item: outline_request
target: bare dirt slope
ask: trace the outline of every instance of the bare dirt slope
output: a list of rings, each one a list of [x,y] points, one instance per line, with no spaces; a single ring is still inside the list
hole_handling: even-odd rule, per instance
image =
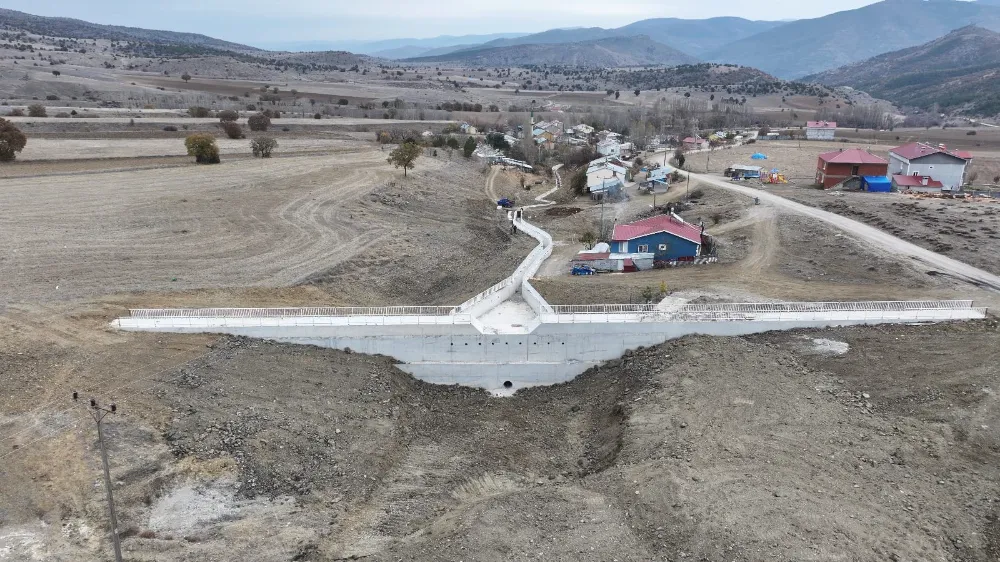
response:
[[[191,360],[158,373],[120,374],[115,384],[138,381],[120,394],[123,416],[112,419],[108,430],[125,549],[133,560],[325,560],[359,557],[375,560],[768,560],[884,559],[994,561],[1000,549],[996,490],[999,410],[993,395],[999,373],[979,352],[999,344],[994,321],[945,326],[859,328],[763,335],[745,338],[688,338],[628,355],[562,386],[527,390],[502,401],[468,389],[437,387],[414,382],[382,358],[247,340],[184,336],[169,339]],[[92,485],[100,467],[91,424],[81,411],[62,412],[64,404],[40,406],[23,399],[33,392],[22,383],[6,397],[3,427],[0,546],[19,560],[100,559],[106,554],[102,489]],[[82,360],[74,351],[20,341],[19,351],[63,365]],[[32,371],[31,362],[11,353],[2,355],[4,371],[18,381],[47,381],[48,373]],[[156,334],[124,334],[106,349],[134,354],[155,346]],[[60,383],[100,389],[91,371],[71,370]]]

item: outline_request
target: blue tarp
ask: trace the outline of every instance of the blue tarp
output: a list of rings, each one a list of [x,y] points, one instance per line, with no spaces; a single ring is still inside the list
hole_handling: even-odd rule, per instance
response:
[[[885,176],[864,176],[862,179],[862,189],[871,192],[891,192],[891,180]]]
[[[761,153],[754,153],[751,157],[752,159],[757,160],[766,160],[767,156]]]

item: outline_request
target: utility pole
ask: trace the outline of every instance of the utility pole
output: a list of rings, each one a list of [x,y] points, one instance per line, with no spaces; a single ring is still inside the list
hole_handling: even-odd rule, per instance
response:
[[[105,416],[109,414],[115,414],[117,410],[116,404],[112,403],[107,407],[100,406],[95,399],[91,398],[88,411],[96,422],[104,472],[104,476],[110,519],[111,535],[116,562],[122,562],[122,558],[116,513],[114,505],[108,457],[104,441],[102,422]],[[74,401],[78,401],[78,393],[74,391],[72,395]]]

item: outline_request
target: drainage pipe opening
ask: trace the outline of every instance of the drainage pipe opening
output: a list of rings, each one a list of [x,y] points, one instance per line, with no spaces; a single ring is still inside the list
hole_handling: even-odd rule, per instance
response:
[[[508,389],[512,388],[513,384],[512,382],[508,380],[509,381],[504,381],[503,386],[504,388]]]

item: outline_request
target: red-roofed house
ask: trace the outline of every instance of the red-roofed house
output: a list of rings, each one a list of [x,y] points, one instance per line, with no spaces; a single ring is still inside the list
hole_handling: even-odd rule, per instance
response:
[[[837,122],[819,121],[808,121],[806,128],[806,140],[834,140],[837,126]]]
[[[687,151],[700,150],[709,148],[710,144],[708,140],[698,137],[688,137],[683,140],[683,148]]]
[[[861,176],[886,176],[889,164],[886,160],[867,151],[860,149],[848,149],[819,154],[817,168],[816,183],[827,189],[831,188],[849,179]]]
[[[637,254],[653,253],[656,261],[669,261],[685,258],[693,258],[701,255],[703,227],[688,223],[675,214],[656,216],[628,224],[615,225],[612,237],[611,250],[624,254]]]
[[[960,188],[964,184],[965,174],[972,155],[967,152],[959,151],[949,151],[945,145],[933,145],[919,142],[915,142],[892,149],[890,153],[889,174],[894,175],[928,176],[942,183],[945,188],[952,189]]]

